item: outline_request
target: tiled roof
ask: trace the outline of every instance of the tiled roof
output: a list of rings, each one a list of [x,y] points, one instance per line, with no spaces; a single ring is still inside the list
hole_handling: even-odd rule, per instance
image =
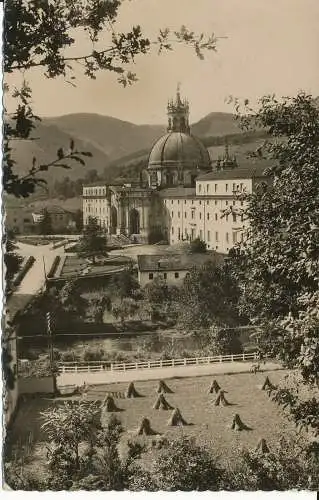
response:
[[[217,264],[221,264],[224,260],[223,256],[214,252],[208,252],[206,253],[202,253],[192,254],[188,253],[180,254],[164,254],[142,255],[137,256],[139,271],[145,272],[162,270],[163,271],[170,270],[174,271],[185,270],[189,270],[196,266],[200,266],[208,262],[214,262]]]
[[[240,165],[236,168],[217,171],[217,170],[198,176],[196,180],[218,180],[227,179],[227,180],[243,178],[266,177],[264,173],[265,169],[270,167],[273,165],[268,161],[262,160],[254,162],[253,161],[249,162],[247,159],[247,163]]]
[[[32,212],[36,214],[44,214],[42,213],[46,210],[49,214],[64,214],[69,213],[68,211],[63,208],[59,206],[54,205],[50,205],[48,206],[43,206],[42,208],[38,209],[34,209]]]

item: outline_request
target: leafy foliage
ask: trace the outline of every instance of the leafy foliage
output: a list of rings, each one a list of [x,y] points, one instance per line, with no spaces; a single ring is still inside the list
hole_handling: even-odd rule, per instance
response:
[[[212,325],[225,326],[237,325],[239,320],[237,309],[237,303],[239,296],[239,289],[229,270],[227,263],[220,268],[213,263],[209,262],[198,268],[192,269],[188,276],[186,276],[181,290],[179,304],[179,323],[189,331],[193,331],[197,329],[207,328]]]
[[[207,249],[206,244],[206,243],[199,238],[195,238],[197,239],[192,240],[190,244],[190,252],[193,253],[205,253]]]
[[[250,220],[250,228],[247,233],[246,241],[237,248],[232,259],[242,290],[240,310],[263,328],[260,341],[269,353],[276,356],[288,367],[298,367],[306,381],[313,382],[318,381],[319,365],[319,294],[318,290],[319,260],[318,176],[319,172],[319,110],[310,96],[300,93],[296,97],[284,99],[280,102],[270,96],[262,99],[260,108],[254,117],[254,122],[266,128],[272,140],[265,143],[258,155],[270,157],[275,165],[267,171],[272,182],[260,184],[248,199],[247,215]],[[247,119],[249,113],[243,116],[243,120]]]
[[[107,241],[105,235],[102,235],[102,231],[100,226],[95,218],[89,217],[88,224],[84,227],[82,236],[78,242],[78,252],[79,256],[91,259],[94,265],[96,261],[96,257],[101,256],[107,256],[106,247]]]

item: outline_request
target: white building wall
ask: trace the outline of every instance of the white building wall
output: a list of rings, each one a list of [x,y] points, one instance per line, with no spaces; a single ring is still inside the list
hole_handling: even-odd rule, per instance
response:
[[[153,282],[155,278],[159,277],[165,280],[168,285],[182,286],[184,279],[189,271],[187,270],[180,270],[176,271],[172,270],[161,270],[159,271],[138,271],[138,280],[141,287],[143,287]]]
[[[224,211],[229,210],[232,206],[240,213],[245,207],[245,202],[238,199],[234,192],[241,192],[252,193],[252,179],[226,179],[228,180],[197,181],[195,194],[193,198],[168,198],[163,200],[166,207],[169,220],[169,244],[175,244],[183,240],[192,240],[196,238],[202,239],[206,243],[208,250],[215,250],[222,253],[227,253],[235,244],[241,240],[244,227],[247,227],[247,223],[240,214],[232,214],[224,215]]]

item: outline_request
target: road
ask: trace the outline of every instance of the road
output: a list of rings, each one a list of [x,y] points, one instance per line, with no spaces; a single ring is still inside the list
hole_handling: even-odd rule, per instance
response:
[[[41,290],[45,283],[45,274],[44,270],[49,271],[56,255],[63,255],[64,251],[63,247],[55,249],[52,248],[52,244],[35,246],[19,242],[17,245],[17,251],[23,258],[33,255],[36,260],[23,279],[15,293],[16,294],[34,295]]]
[[[142,369],[132,370],[123,372],[115,371],[104,371],[92,373],[61,373],[57,378],[57,383],[58,387],[69,385],[75,385],[80,386],[85,383],[89,385],[96,385],[119,382],[166,379],[178,377],[194,377],[206,375],[215,375],[239,373],[245,373],[250,372],[252,362],[224,362],[205,365],[198,365],[162,368]],[[261,366],[262,371],[272,371],[282,369],[279,364],[272,362],[267,362]]]

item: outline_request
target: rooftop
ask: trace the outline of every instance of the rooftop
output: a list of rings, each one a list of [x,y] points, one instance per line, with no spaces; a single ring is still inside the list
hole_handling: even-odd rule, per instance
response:
[[[193,254],[189,253],[179,254],[165,254],[143,255],[138,255],[137,258],[139,271],[145,272],[163,270],[170,270],[174,271],[185,270],[191,270],[193,267],[200,266],[208,262],[213,262],[220,265],[224,260],[223,256],[214,252],[207,252],[205,253],[201,253]]]
[[[264,174],[264,170],[274,165],[270,162],[265,160],[259,160],[255,162],[247,160],[247,163],[239,165],[237,168],[221,170],[215,170],[203,175],[199,175],[196,180],[210,180],[229,179],[250,178],[257,177],[259,178],[264,177],[268,177]]]
[[[46,210],[49,214],[64,214],[69,213],[68,211],[61,207],[56,205],[47,205],[49,206],[44,206],[40,208],[35,208],[35,209],[31,211],[36,214],[44,214],[42,213]]]

